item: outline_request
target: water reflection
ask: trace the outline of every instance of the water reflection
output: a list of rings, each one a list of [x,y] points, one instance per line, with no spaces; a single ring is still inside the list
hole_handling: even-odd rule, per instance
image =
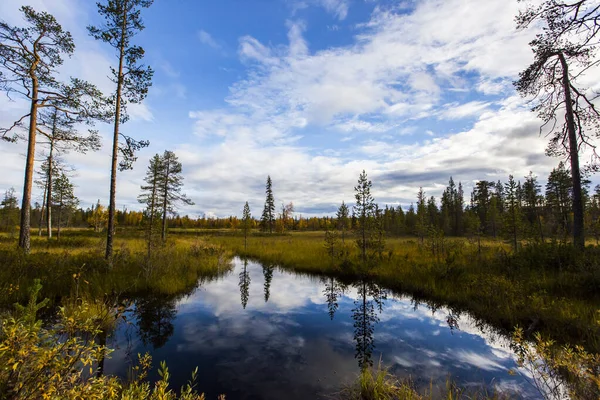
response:
[[[384,302],[386,295],[385,291],[375,284],[362,279],[356,286],[358,293],[358,298],[354,302],[354,307],[352,310],[352,318],[354,322],[354,339],[356,343],[356,350],[355,357],[358,361],[358,365],[362,369],[373,365],[372,354],[375,346],[373,338],[375,326],[379,321],[378,313],[382,313]]]
[[[270,290],[271,282],[273,277],[273,273],[275,268],[274,266],[269,264],[270,265],[263,265],[264,289],[264,302],[268,302],[270,295]]]
[[[465,315],[433,303],[420,302],[390,293],[366,279],[355,282],[344,283],[333,277],[318,277],[287,272],[272,265],[266,266],[247,260],[236,259],[233,271],[217,280],[204,283],[191,294],[178,300],[167,297],[157,297],[155,302],[138,299],[135,312],[141,314],[134,319],[138,329],[126,330],[121,328],[114,336],[118,349],[107,362],[105,372],[126,376],[128,355],[150,351],[156,364],[165,359],[172,375],[172,387],[178,387],[185,383],[193,369],[198,365],[200,378],[199,386],[210,399],[224,392],[228,399],[294,399],[321,398],[339,391],[341,386],[353,380],[358,372],[380,357],[384,365],[401,378],[411,376],[417,386],[444,385],[449,374],[459,385],[489,385],[519,391],[523,397],[535,398],[524,379],[507,373],[516,366],[514,356],[503,338],[494,336],[494,330]],[[132,331],[134,336],[130,341],[125,336]]]
[[[174,327],[173,322],[177,314],[176,305],[176,298],[167,296],[155,295],[140,298],[136,301],[136,305],[134,313],[137,318],[137,326],[139,330],[139,337],[145,345],[151,345],[155,350],[165,345],[174,332]]]
[[[326,286],[323,292],[325,296],[328,309],[328,313],[331,320],[333,320],[336,312],[339,307],[338,298],[342,296],[347,287],[332,276],[326,278],[322,278],[321,282]]]
[[[242,307],[245,309],[247,305],[249,297],[249,290],[250,286],[251,278],[248,271],[248,260],[244,258],[243,263],[243,269],[239,275],[239,287]]]

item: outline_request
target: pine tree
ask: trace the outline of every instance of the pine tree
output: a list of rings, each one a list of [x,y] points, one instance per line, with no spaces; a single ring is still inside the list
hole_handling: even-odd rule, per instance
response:
[[[599,136],[600,113],[595,103],[596,95],[595,91],[588,91],[579,80],[584,73],[599,62],[597,55],[600,9],[595,1],[585,1],[546,0],[538,4],[530,4],[520,12],[516,19],[518,28],[543,25],[543,28],[530,43],[534,56],[532,64],[519,74],[519,80],[514,84],[521,95],[534,98],[534,110],[550,130],[547,134],[551,138],[547,150],[549,155],[567,158],[570,162],[572,195],[571,209],[573,213],[573,244],[580,249],[585,248],[583,183],[579,160],[580,150],[588,147],[595,148],[594,139]],[[596,154],[593,160],[592,169],[598,169]]]
[[[77,206],[79,202],[78,198],[74,195],[74,187],[69,180],[66,174],[62,173],[53,183],[53,195],[52,202],[57,210],[57,240],[60,240],[61,236],[61,228],[64,222],[64,218],[69,216]]]
[[[105,257],[110,263],[112,258],[115,227],[117,175],[119,153],[123,157],[119,165],[120,170],[132,169],[132,164],[136,159],[135,152],[141,148],[149,145],[148,141],[137,141],[122,134],[119,129],[121,124],[127,121],[126,107],[128,103],[139,103],[144,100],[148,92],[153,74],[152,68],[138,64],[144,55],[144,49],[138,46],[132,45],[131,41],[135,35],[145,28],[140,17],[141,9],[150,7],[154,0],[104,0],[106,4],[97,3],[98,12],[105,19],[101,27],[89,26],[88,30],[91,36],[108,44],[117,50],[118,68],[111,67],[113,81],[116,85],[116,89],[111,99],[111,103],[114,107],[114,121],[109,208],[107,238]],[[119,141],[121,135],[125,141],[124,146],[120,146]]]
[[[272,188],[272,182],[269,174],[267,179],[266,186],[266,198],[264,207],[261,219],[261,226],[263,231],[267,231],[272,234],[275,221],[275,205],[273,193]]]
[[[19,240],[19,246],[27,254],[30,250],[31,202],[37,137],[39,131],[38,120],[39,114],[44,110],[58,108],[68,115],[77,115],[90,121],[99,114],[98,109],[102,102],[102,94],[92,85],[79,79],[71,78],[69,83],[60,82],[57,78],[57,70],[63,63],[63,56],[69,57],[74,53],[75,46],[70,32],[64,30],[53,16],[45,12],[36,12],[31,6],[24,6],[19,9],[23,14],[27,27],[14,27],[0,20],[0,89],[27,101],[30,105],[30,110],[7,128],[0,128],[0,139],[15,142],[21,137],[15,131],[23,128],[23,121],[28,120],[26,141],[27,147],[23,193],[22,195]]]
[[[366,172],[363,170],[359,177],[357,186],[354,188],[356,203],[353,207],[353,213],[357,219],[357,231],[358,237],[357,242],[363,263],[367,263],[368,251],[371,246],[371,240],[375,227],[376,209],[374,199],[371,194],[372,181],[368,180]]]
[[[139,202],[146,205],[145,214],[148,222],[146,227],[147,247],[147,255],[149,261],[154,241],[154,230],[156,222],[161,215],[161,190],[164,186],[164,169],[165,165],[160,155],[156,154],[150,161],[144,180],[146,184],[141,186],[142,193],[138,197]]]
[[[45,218],[47,233],[47,237],[52,238],[52,197],[53,181],[63,173],[66,172],[66,168],[61,158],[48,156],[44,160],[36,172],[38,179],[35,180],[36,185],[43,190],[42,204],[40,208],[39,219],[38,236],[42,236],[42,230]]]
[[[349,217],[349,207],[342,200],[342,203],[338,209],[336,214],[337,224],[337,228],[340,230],[341,234],[342,245],[346,244],[345,243],[345,232],[348,227]]]
[[[244,247],[246,250],[247,246],[247,238],[249,233],[251,229],[252,219],[250,208],[248,202],[246,202],[243,209],[242,224],[242,228],[244,236]]]
[[[186,195],[181,192],[183,186],[182,165],[178,160],[177,156],[172,151],[165,151],[161,159],[162,164],[161,183],[159,191],[162,207],[162,222],[161,239],[165,242],[167,233],[167,222],[168,214],[176,211],[175,206],[179,203],[187,205],[195,205]]]
[[[73,114],[63,111],[59,111],[60,107],[60,103],[56,103],[58,108],[53,108],[42,111],[39,115],[38,124],[38,132],[44,139],[38,143],[48,146],[48,153],[44,162],[46,174],[44,191],[45,195],[44,201],[47,209],[46,216],[46,222],[48,237],[51,238],[52,234],[51,218],[52,202],[52,194],[54,171],[60,168],[60,161],[57,157],[67,153],[72,150],[84,154],[90,150],[95,151],[99,150],[101,146],[100,137],[97,131],[90,130],[88,135],[80,135],[76,126],[90,120],[84,114]],[[44,202],[42,208],[42,215],[44,213]],[[54,163],[59,164],[55,169]]]

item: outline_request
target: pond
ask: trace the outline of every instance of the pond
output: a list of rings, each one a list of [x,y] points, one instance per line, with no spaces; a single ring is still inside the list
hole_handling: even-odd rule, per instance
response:
[[[235,258],[233,269],[216,280],[200,283],[192,293],[184,297],[138,299],[127,324],[121,324],[108,343],[116,350],[105,363],[104,372],[125,377],[133,359],[147,351],[151,354],[155,365],[165,359],[170,370],[172,387],[177,388],[186,383],[195,367],[198,366],[198,387],[212,400],[222,393],[229,399],[310,399],[330,396],[355,379],[362,365],[382,363],[400,378],[410,377],[417,387],[429,387],[430,383],[443,387],[448,378],[463,386],[485,386],[518,393],[522,398],[538,398],[523,370],[512,376],[508,371],[517,369],[515,358],[503,336],[465,314],[457,315],[447,308],[417,304],[408,297],[393,294],[369,282],[342,283],[333,278],[301,275],[274,267]]]

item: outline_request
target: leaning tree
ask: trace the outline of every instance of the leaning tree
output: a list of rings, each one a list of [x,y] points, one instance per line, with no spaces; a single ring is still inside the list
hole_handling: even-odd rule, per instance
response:
[[[580,162],[579,158],[584,149],[591,149],[592,159],[588,167],[593,170],[597,170],[599,157],[592,139],[600,137],[600,114],[594,103],[598,94],[580,85],[582,76],[591,69],[597,67],[600,61],[597,57],[598,35],[600,28],[600,3],[595,0],[545,0],[542,4],[534,5],[529,4],[515,19],[519,28],[542,25],[541,31],[530,44],[534,54],[534,61],[528,68],[521,72],[515,86],[522,95],[534,98],[534,110],[543,121],[542,129],[549,129],[550,142],[547,151],[548,155],[566,157],[570,162],[573,185],[572,207],[573,213],[573,240],[576,247],[581,248],[585,247],[584,226],[584,211]]]

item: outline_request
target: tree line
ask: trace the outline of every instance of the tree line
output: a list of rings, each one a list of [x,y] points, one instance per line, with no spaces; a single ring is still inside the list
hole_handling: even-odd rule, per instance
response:
[[[422,188],[416,194],[415,203],[408,205],[375,205],[377,214],[381,219],[381,229],[389,236],[411,235],[418,237],[421,241],[430,236],[456,236],[500,238],[508,240],[515,246],[522,240],[567,239],[573,232],[573,213],[571,207],[573,199],[571,172],[561,161],[550,173],[543,189],[533,172],[519,180],[510,175],[506,182],[482,180],[476,182],[470,195],[465,194],[462,183],[451,179],[440,197],[428,196]],[[282,204],[280,210],[276,210],[272,179],[268,176],[265,188],[265,203],[260,219],[253,218],[247,201],[240,217],[213,218],[181,216],[175,212],[178,204],[193,205],[192,201],[181,193],[183,181],[181,164],[173,152],[165,151],[162,155],[156,154],[150,161],[141,194],[137,200],[146,207],[141,211],[117,210],[115,221],[118,226],[148,229],[151,237],[158,233],[164,241],[168,227],[206,229],[231,229],[243,231],[246,235],[257,229],[266,233],[283,233],[287,231],[324,231],[337,229],[343,241],[347,231],[353,230],[361,223],[360,217],[342,201],[334,215],[308,218],[294,214],[294,203]],[[108,211],[100,202],[86,209],[77,208],[79,201],[73,194],[73,188],[64,173],[54,179],[53,202],[58,226],[93,227],[96,232],[107,229]],[[588,180],[583,180],[583,189],[585,225],[586,234],[600,241],[600,185],[590,191]],[[15,231],[19,212],[14,190],[10,189],[5,194],[0,207],[0,228],[6,231]],[[36,203],[31,215],[39,220],[40,233],[44,222],[44,206]]]

